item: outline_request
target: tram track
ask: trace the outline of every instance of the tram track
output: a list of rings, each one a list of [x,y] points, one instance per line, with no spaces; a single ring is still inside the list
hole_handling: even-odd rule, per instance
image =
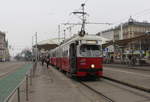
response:
[[[146,100],[146,102],[149,102],[150,101],[150,97],[148,93],[145,93],[145,91],[138,90],[134,88],[128,87],[128,86],[117,83],[116,82],[105,79],[102,78],[101,81],[84,82],[78,82],[81,84],[85,87],[97,94],[103,97],[106,101],[107,102],[137,102],[138,99],[139,102],[142,102]],[[108,87],[105,87],[102,85],[100,84],[104,84]],[[137,97],[137,99],[133,99],[135,98],[133,97]],[[122,99],[125,98],[126,100],[126,101]],[[104,91],[104,88],[107,88],[107,90],[105,89]],[[130,101],[132,100],[136,100],[136,101]],[[120,96],[121,100],[119,98]],[[118,94],[119,92],[119,96]],[[121,91],[118,91],[119,90]]]
[[[150,101],[150,97],[148,92],[147,94],[147,92],[135,89],[136,88],[129,87],[126,85],[121,84],[110,80],[104,79],[106,78],[101,78],[101,80],[99,81],[94,81],[96,80],[92,81],[76,80],[73,79],[73,80],[69,78],[70,82],[71,80],[72,82],[80,93],[81,93],[90,100],[92,101],[90,102],[95,102],[94,100],[98,100],[96,102],[145,102],[143,101],[148,102]],[[63,75],[67,78],[68,78],[64,73]],[[95,98],[95,99],[92,98],[96,97]]]
[[[150,89],[149,89],[139,86],[127,83],[127,82],[120,81],[106,76],[103,76],[104,79],[117,83],[123,85],[127,86],[131,88],[138,89],[136,90],[142,91],[148,93],[150,93]]]
[[[119,69],[125,69],[123,68],[131,70],[144,71],[150,71],[150,69],[148,68],[150,65],[144,66],[136,66],[122,65],[117,65],[109,64],[111,65],[107,64],[109,65],[105,64],[104,63],[104,67],[109,67]],[[145,68],[144,69],[144,67],[145,67]]]
[[[108,102],[116,102],[102,93],[103,92],[98,91],[95,89],[91,87],[85,83],[81,81],[79,81],[80,83],[81,84],[90,90],[101,96]]]
[[[75,86],[79,89],[76,89],[86,97],[88,97],[88,98],[91,102],[95,102],[93,98],[90,97],[98,97],[96,100],[95,98],[96,102],[116,102],[101,92],[96,90],[97,89],[95,89],[91,87],[83,81],[79,80],[81,79],[78,80],[77,78],[73,79],[71,79],[68,75],[67,77],[66,73],[61,73],[64,77],[70,80],[73,84],[73,86]],[[87,93],[90,93],[95,95],[93,96],[87,95]],[[53,69],[57,71],[60,72],[57,68],[53,66],[55,68]],[[86,94],[84,93],[87,92]]]

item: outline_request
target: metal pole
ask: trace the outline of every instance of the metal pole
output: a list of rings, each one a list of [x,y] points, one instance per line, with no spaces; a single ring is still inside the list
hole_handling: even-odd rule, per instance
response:
[[[18,102],[20,102],[20,88],[18,86],[17,90],[18,96]]]
[[[29,97],[29,91],[28,87],[29,89],[28,84],[28,75],[26,75],[26,101],[30,100],[29,99],[28,95]]]
[[[141,38],[140,41],[140,50],[142,50],[141,43]]]
[[[34,42],[33,44],[34,40],[33,35],[32,37],[32,63],[33,61],[33,46]]]
[[[84,9],[85,4],[83,4],[85,3],[81,4],[83,12],[82,17],[82,30],[85,31],[85,7]]]
[[[140,57],[142,57],[142,42],[140,38]]]
[[[35,72],[36,64],[35,62],[33,65],[33,78],[35,76]]]
[[[30,87],[32,84],[32,68],[30,71]]]
[[[113,36],[113,52],[114,50],[113,58],[115,59],[116,50],[115,47],[115,33]]]
[[[35,35],[36,39],[36,63],[37,61],[38,54],[37,43],[37,31]]]
[[[71,26],[69,27],[70,37],[72,36],[72,30]]]
[[[66,31],[66,30],[64,30],[64,39],[65,41]]]
[[[60,25],[58,25],[58,40],[60,44]]]
[[[121,26],[120,31],[120,40],[124,39],[123,38],[123,27],[122,29],[123,24],[121,22],[120,28]]]

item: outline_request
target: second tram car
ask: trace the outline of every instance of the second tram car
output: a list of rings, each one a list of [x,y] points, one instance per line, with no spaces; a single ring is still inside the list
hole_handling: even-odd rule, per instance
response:
[[[102,41],[101,37],[93,35],[85,35],[84,37],[78,36],[77,35],[63,42],[61,45],[54,49],[49,52],[50,58],[50,63],[55,66],[59,68],[59,70],[65,71],[70,76],[84,77],[88,76],[92,76],[101,77],[103,73],[103,69],[102,60],[103,60],[102,55]]]

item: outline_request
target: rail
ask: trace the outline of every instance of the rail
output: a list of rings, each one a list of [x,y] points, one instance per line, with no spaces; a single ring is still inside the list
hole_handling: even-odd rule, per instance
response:
[[[117,80],[106,76],[103,76],[104,79],[114,82],[127,86],[141,91],[148,93],[150,93],[150,89],[146,88],[145,88],[141,86],[130,84],[129,83]]]
[[[29,99],[29,82],[30,80],[30,85],[32,85],[32,79],[34,76],[34,74],[36,69],[37,63],[32,63],[34,64],[27,64],[20,68],[15,72],[5,77],[0,80],[0,102],[9,102],[13,95],[17,92],[17,98],[18,102],[22,102],[20,100],[20,88],[21,86],[24,82],[25,80],[26,84],[26,101],[30,100]]]
[[[101,96],[106,100],[109,102],[115,102],[115,101],[111,99],[102,93],[96,90],[88,85],[81,81],[79,81],[80,83],[81,84],[89,89],[94,92]]]

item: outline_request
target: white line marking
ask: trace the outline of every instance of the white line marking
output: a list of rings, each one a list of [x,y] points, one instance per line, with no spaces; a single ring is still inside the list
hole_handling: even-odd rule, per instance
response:
[[[6,74],[7,73],[2,73],[1,72],[0,77]]]
[[[138,73],[133,72],[123,71],[114,69],[104,68],[107,70],[116,71],[125,73],[130,74],[138,75],[139,76],[150,77],[150,75],[146,75]]]

